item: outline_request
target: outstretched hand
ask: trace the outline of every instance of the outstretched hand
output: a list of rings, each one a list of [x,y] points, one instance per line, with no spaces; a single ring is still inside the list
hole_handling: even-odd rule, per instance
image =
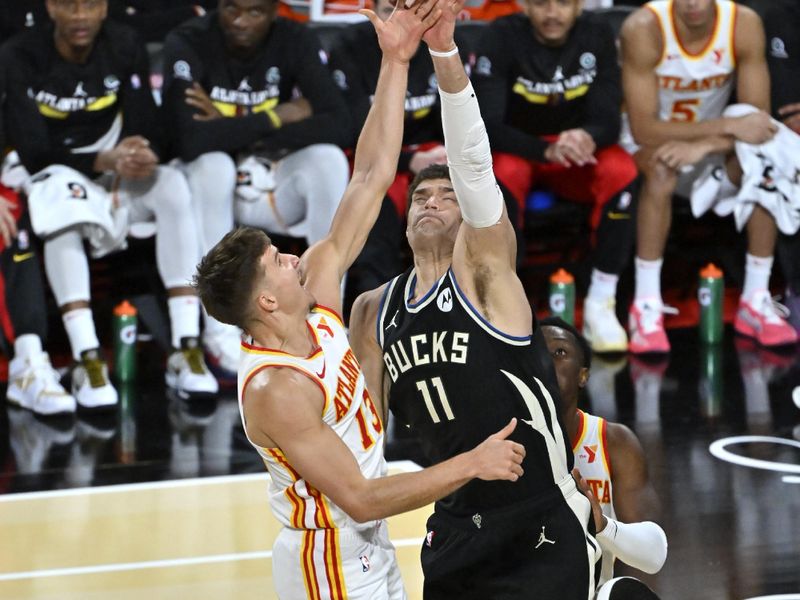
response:
[[[408,8],[404,8],[398,3],[392,14],[386,21],[382,21],[372,10],[363,9],[358,12],[369,19],[376,31],[381,49],[385,58],[408,63],[415,54],[424,33],[435,24],[442,15],[442,9],[440,5],[444,4],[446,0],[423,0]]]
[[[517,418],[512,418],[507,426],[498,432],[490,436],[482,443],[471,451],[472,457],[477,473],[475,477],[486,481],[497,480],[517,481],[524,473],[521,465],[526,453],[524,446],[520,444],[506,439],[515,430],[517,423]]]
[[[454,35],[455,25],[458,16],[464,7],[466,0],[442,0],[440,3],[442,10],[441,18],[429,29],[424,34],[423,39],[431,50],[442,52],[448,51],[455,47]]]

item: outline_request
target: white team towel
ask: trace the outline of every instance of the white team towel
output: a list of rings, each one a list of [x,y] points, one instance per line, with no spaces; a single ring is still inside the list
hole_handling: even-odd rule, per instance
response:
[[[117,206],[112,194],[74,169],[61,165],[53,165],[42,170],[31,178],[28,201],[32,227],[37,236],[46,238],[68,228],[79,226],[83,235],[90,243],[92,256],[96,258],[127,247],[126,235],[129,223],[129,210],[127,206]]]
[[[784,234],[793,235],[800,227],[800,137],[786,126],[776,121],[778,132],[767,144],[754,145],[736,141],[735,152],[743,170],[743,179],[741,188],[737,190],[729,181],[722,166],[709,163],[695,181],[692,188],[691,203],[693,215],[700,216],[712,207],[717,215],[726,216],[733,213],[737,229],[741,231],[749,219],[756,204],[760,205],[774,217],[778,228]],[[738,104],[727,107],[723,114],[724,117],[740,117],[758,110],[750,105]]]

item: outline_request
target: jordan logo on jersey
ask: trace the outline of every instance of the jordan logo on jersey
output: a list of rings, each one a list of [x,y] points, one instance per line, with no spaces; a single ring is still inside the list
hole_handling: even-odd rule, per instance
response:
[[[547,539],[545,532],[545,526],[543,526],[540,533],[538,541],[535,547],[537,549],[544,544],[547,543],[554,545],[557,543],[553,540]]]
[[[396,310],[391,320],[385,329],[388,331],[389,328],[393,327],[397,327],[397,321],[396,321],[399,314],[399,310]]]

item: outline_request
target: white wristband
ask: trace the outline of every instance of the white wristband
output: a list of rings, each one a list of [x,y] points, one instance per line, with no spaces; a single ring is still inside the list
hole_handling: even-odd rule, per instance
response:
[[[456,55],[459,51],[458,47],[454,46],[452,49],[445,52],[440,52],[429,48],[429,52],[431,56],[436,57],[444,58]]]

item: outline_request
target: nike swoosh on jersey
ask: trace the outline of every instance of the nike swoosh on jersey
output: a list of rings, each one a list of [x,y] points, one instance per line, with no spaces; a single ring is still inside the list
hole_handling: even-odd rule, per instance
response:
[[[320,379],[324,379],[326,372],[326,364],[327,363],[323,362],[323,367],[321,372],[317,372],[316,374]]]
[[[35,256],[35,252],[27,252],[29,253],[15,254],[13,256],[13,260],[16,264],[17,263],[23,262],[30,259]]]

